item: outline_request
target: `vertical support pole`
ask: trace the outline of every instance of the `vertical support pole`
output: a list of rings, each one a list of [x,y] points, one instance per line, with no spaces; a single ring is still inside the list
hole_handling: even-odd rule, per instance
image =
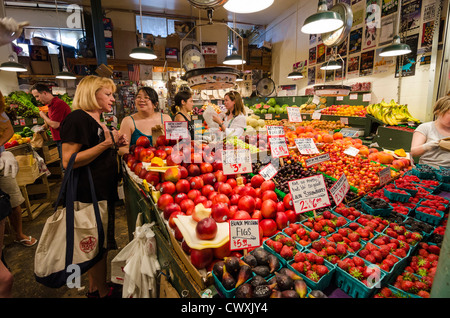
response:
[[[450,226],[447,226],[444,235],[439,257],[439,261],[437,267],[430,295],[431,298],[450,298]]]
[[[98,66],[102,64],[107,65],[107,58],[106,54],[104,33],[103,18],[102,8],[101,4],[101,0],[91,0],[91,9],[93,32],[97,62]]]

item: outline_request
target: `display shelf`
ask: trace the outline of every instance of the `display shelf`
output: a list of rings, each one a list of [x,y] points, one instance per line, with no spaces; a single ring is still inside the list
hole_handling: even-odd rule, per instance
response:
[[[410,152],[411,148],[411,144],[413,132],[406,131],[402,130],[394,129],[382,126],[379,126],[373,141],[377,143],[380,147],[392,150],[403,148],[406,152]]]

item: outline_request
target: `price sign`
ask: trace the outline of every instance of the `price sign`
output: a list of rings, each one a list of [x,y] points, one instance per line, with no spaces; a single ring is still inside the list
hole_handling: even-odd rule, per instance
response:
[[[25,118],[24,120],[23,118],[19,120],[21,126],[25,126],[26,125]]]
[[[343,137],[357,137],[359,133],[359,131],[358,130],[346,129],[347,130],[342,129],[340,132],[342,133]]]
[[[311,154],[318,154],[319,152],[312,138],[299,138],[294,140],[298,149],[300,153],[304,155]]]
[[[340,117],[340,122],[345,125],[348,125],[348,118],[346,117]]]
[[[359,152],[359,149],[350,146],[350,147],[345,150],[344,153],[351,156],[355,157]]]
[[[252,168],[250,152],[248,149],[238,149],[236,150],[223,150],[222,155],[222,159],[223,171],[224,175],[231,175],[243,173],[250,173],[253,171]]]
[[[305,162],[306,166],[309,167],[313,166],[322,162],[328,161],[330,160],[330,156],[329,153],[326,153],[321,155],[306,159]]]
[[[344,173],[335,183],[330,189],[330,192],[334,200],[336,205],[339,205],[343,200],[350,188],[350,186],[346,177]]]
[[[268,137],[277,136],[285,136],[284,126],[280,126],[268,125],[267,128],[267,133]]]
[[[265,119],[267,120],[271,120],[273,116],[272,115],[274,114],[265,114]]]
[[[277,170],[273,165],[274,164],[270,163],[269,164],[262,169],[261,169],[259,173],[266,181],[271,179],[276,175],[278,171]]]
[[[314,111],[311,116],[311,119],[320,120],[321,118],[321,112],[319,111]]]
[[[379,171],[380,186],[381,185],[383,185],[391,181],[391,175],[390,168],[388,167],[385,168]]]
[[[32,121],[33,124],[37,124],[38,121],[37,118],[33,118]]]
[[[271,149],[271,154],[273,158],[278,158],[282,157],[289,156],[289,151],[287,146],[285,137],[273,137],[269,139],[269,141]]]
[[[327,191],[327,189],[323,175],[315,175],[315,176],[294,180],[288,182],[289,187],[292,198],[294,209],[297,214],[329,206],[331,205]]]
[[[259,247],[261,244],[260,240],[259,225],[259,219],[243,219],[237,220],[231,219],[229,220],[230,232],[230,250],[238,250],[245,249],[253,247]]]
[[[186,121],[166,121],[165,123],[164,121],[166,139],[171,140],[175,140],[184,139],[189,137],[188,126],[188,122]]]
[[[287,107],[286,110],[287,108],[288,117],[290,122],[302,122],[301,114],[300,112],[300,108],[298,107]]]

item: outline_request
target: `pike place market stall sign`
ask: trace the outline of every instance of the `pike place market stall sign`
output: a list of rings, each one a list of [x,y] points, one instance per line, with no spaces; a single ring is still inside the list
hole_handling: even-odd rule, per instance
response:
[[[298,214],[317,209],[331,205],[325,181],[323,175],[316,175],[310,177],[299,179],[294,180],[288,182],[289,187],[295,212]]]

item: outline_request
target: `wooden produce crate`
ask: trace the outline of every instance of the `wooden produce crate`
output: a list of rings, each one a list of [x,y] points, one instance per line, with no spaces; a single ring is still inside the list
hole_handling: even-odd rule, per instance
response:
[[[58,149],[56,145],[44,145],[42,148],[44,159],[46,164],[54,162],[60,159]]]
[[[50,188],[46,173],[41,173],[32,184],[19,185],[19,187],[25,200],[24,204],[23,215],[25,217],[30,221],[34,219],[51,204],[50,199]],[[29,198],[34,195],[40,195],[45,194],[44,198],[36,199]]]
[[[34,183],[37,178],[38,178],[39,174],[39,170],[37,160],[30,153],[29,155],[19,155],[15,156],[19,166],[19,170],[16,176],[17,185],[22,186]]]

